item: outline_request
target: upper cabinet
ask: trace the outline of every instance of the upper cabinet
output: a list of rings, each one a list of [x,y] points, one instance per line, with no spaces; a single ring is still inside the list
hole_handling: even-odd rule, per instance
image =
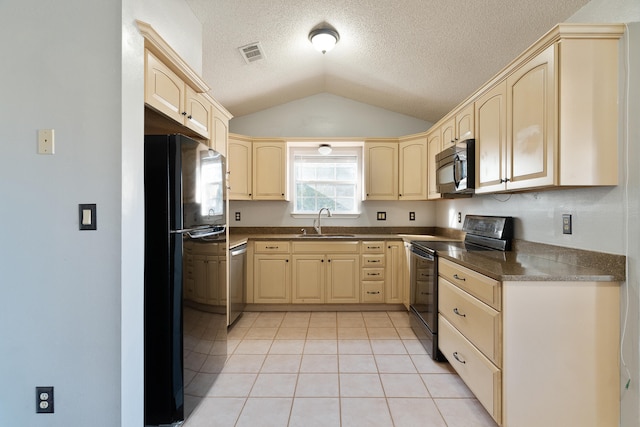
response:
[[[252,176],[253,200],[286,200],[285,194],[286,184],[286,142],[278,140],[254,140],[252,154]]]
[[[145,106],[145,133],[180,133],[205,141],[215,150],[226,156],[228,123],[232,115],[214,99],[207,94],[209,87],[154,30],[149,24],[137,20],[138,27],[145,38]]]
[[[398,200],[398,143],[396,139],[395,141],[366,141],[364,154],[365,160],[365,188],[366,200]]]
[[[145,104],[191,130],[204,139],[209,139],[212,119],[212,105],[204,97],[189,86],[181,79],[167,66],[148,50],[145,50]]]
[[[454,113],[449,115],[449,118],[444,121],[440,128],[441,141],[442,149],[449,148],[459,141],[474,138],[474,106],[473,102],[469,102],[469,103],[461,107]]]
[[[473,139],[475,130],[474,128],[475,124],[474,107],[473,103],[469,103],[458,111],[455,116],[455,129],[456,135],[455,139],[456,141],[460,140]]]
[[[493,87],[475,99],[476,167],[476,193],[527,190],[550,187],[617,185],[618,172],[617,135],[618,62],[617,58],[618,40],[622,33],[622,26],[561,25],[545,37],[542,42],[523,54],[525,59],[518,60],[498,79]]]
[[[399,200],[427,200],[427,143],[425,134],[419,134],[408,138],[400,140],[399,149]]]
[[[250,139],[242,137],[238,135],[230,135],[228,143],[228,154],[227,159],[229,175],[228,176],[229,185],[228,196],[229,200],[252,200],[252,143]]]
[[[476,193],[499,191],[505,189],[506,161],[506,83],[502,82],[487,92],[475,101],[476,131]]]

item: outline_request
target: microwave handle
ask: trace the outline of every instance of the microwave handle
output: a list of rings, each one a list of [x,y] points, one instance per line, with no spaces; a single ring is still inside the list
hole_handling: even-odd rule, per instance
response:
[[[462,177],[459,177],[458,169],[461,164],[461,163],[460,159],[458,155],[456,155],[453,162],[453,179],[456,190],[458,188]]]

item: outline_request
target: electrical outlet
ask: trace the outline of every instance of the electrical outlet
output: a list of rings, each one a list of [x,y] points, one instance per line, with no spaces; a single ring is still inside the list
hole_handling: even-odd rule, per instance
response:
[[[54,386],[36,386],[36,413],[54,413]]]
[[[570,214],[563,214],[562,217],[562,228],[563,234],[572,234],[572,215]]]
[[[235,212],[235,221],[240,221],[241,219],[241,212]]]
[[[409,220],[411,221],[415,221],[415,212],[409,212]]]
[[[461,213],[462,212],[458,212],[457,215],[457,222],[460,223],[461,223],[462,218]]]
[[[382,221],[386,220],[386,212],[377,212],[377,220]]]

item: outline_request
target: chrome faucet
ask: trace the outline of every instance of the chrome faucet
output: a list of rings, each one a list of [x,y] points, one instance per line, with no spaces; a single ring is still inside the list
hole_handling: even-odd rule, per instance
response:
[[[322,234],[320,220],[322,211],[326,209],[327,215],[327,217],[331,217],[332,215],[329,209],[325,207],[319,210],[317,219],[314,219],[313,223],[313,227],[316,231],[318,234]]]

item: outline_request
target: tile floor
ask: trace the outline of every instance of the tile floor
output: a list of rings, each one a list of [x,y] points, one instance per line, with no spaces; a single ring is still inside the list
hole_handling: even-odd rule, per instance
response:
[[[206,315],[193,311],[185,314],[185,405],[188,416],[184,427],[264,426],[345,427],[368,426],[462,426],[496,426],[492,419],[448,364],[433,362],[410,327],[407,312],[246,312],[227,333]]]

